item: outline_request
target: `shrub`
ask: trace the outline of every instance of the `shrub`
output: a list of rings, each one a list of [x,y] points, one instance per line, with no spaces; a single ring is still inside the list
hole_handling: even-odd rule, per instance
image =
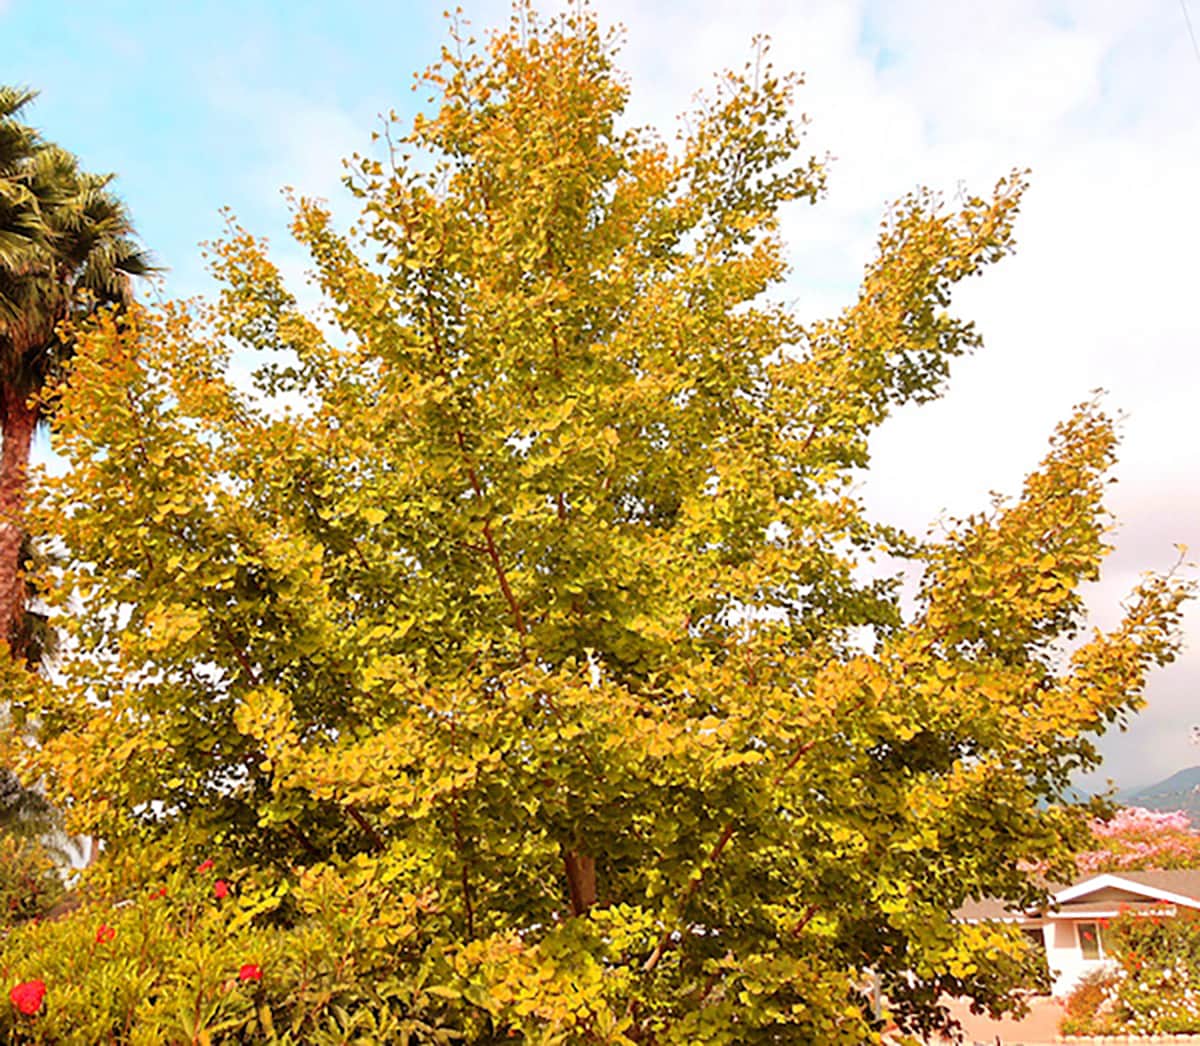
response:
[[[1071,1034],[1171,1034],[1200,1032],[1200,912],[1182,911],[1172,915],[1125,912],[1105,925],[1105,947],[1116,963],[1087,975],[1069,997],[1061,1031]]]
[[[46,915],[63,896],[64,882],[54,855],[40,840],[0,832],[0,930],[8,926]]]
[[[1061,1025],[1061,1031],[1066,1034],[1108,1034],[1114,1030],[1114,1001],[1117,987],[1121,980],[1121,975],[1111,967],[1091,971],[1084,976],[1067,998],[1064,1018]]]
[[[448,980],[454,972],[425,949],[428,938],[419,923],[437,917],[428,899],[395,890],[361,862],[351,862],[336,872],[331,866],[309,869],[292,888],[250,874],[223,893],[219,867],[186,866],[158,879],[152,871],[126,898],[102,898],[95,887],[69,918],[25,924],[0,942],[0,1041],[19,1045],[68,1042],[189,1043],[263,1041],[316,1044],[356,1041],[449,1043],[454,1038],[444,1025],[461,993],[449,988],[426,990],[436,969]],[[458,1028],[473,1027],[473,1018],[459,1016]]]

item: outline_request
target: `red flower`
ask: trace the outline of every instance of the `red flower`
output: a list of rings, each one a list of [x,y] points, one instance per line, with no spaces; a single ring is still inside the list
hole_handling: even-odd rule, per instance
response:
[[[110,942],[115,938],[116,932],[114,928],[106,924],[102,924],[96,931],[95,939],[97,944],[105,944]]]
[[[164,886],[150,895],[151,899],[159,899],[167,897],[167,888]]]
[[[10,1000],[17,1010],[26,1015],[32,1016],[37,1014],[41,1008],[47,991],[46,985],[43,981],[35,979],[15,985],[9,992]]]
[[[260,965],[256,964],[244,964],[240,968],[238,977],[240,981],[250,981],[261,982],[262,976],[262,970]]]
[[[214,885],[214,894],[218,899],[222,899],[228,896],[230,892],[230,887],[226,881],[218,879]]]
[[[197,868],[197,873],[204,873],[210,871],[214,866],[214,861],[211,859],[205,859]]]

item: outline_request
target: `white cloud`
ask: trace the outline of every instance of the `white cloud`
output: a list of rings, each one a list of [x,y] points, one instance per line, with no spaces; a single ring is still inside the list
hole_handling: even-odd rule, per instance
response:
[[[320,102],[283,90],[252,86],[233,78],[220,77],[209,98],[214,109],[223,113],[238,133],[252,136],[257,154],[268,158],[248,167],[240,177],[253,196],[266,207],[277,206],[281,190],[287,185],[303,195],[335,200],[344,196],[341,184],[342,160],[367,147],[372,128],[339,106]]]
[[[1122,523],[1108,581],[1091,593],[1097,623],[1112,623],[1117,602],[1144,568],[1170,568],[1178,541],[1200,549],[1200,412],[1193,406],[1200,379],[1194,255],[1200,236],[1200,206],[1193,203],[1194,173],[1200,166],[1200,106],[1195,105],[1198,70],[1180,13],[1170,5],[1154,11],[1112,0],[1023,0],[987,5],[921,1],[728,4],[716,1],[647,7],[623,0],[604,8],[630,28],[623,63],[633,76],[635,120],[663,125],[716,70],[741,62],[756,31],[772,35],[776,61],[807,73],[798,106],[812,116],[811,144],[836,156],[828,200],[789,219],[798,306],[805,315],[846,301],[871,248],[874,227],[885,201],[923,182],[950,192],[961,182],[982,191],[1013,166],[1032,166],[1034,179],[1018,226],[1020,251],[957,295],[961,312],[977,319],[988,343],[979,355],[960,363],[944,400],[897,416],[878,434],[866,496],[879,513],[920,531],[944,509],[959,515],[985,506],[993,488],[1013,493],[1041,457],[1054,424],[1098,385],[1110,389],[1110,409],[1126,413],[1123,454],[1111,503]],[[1153,779],[1200,756],[1186,745],[1200,679],[1200,655],[1191,650],[1150,683],[1148,708],[1128,734],[1107,742],[1109,771],[1126,784]]]

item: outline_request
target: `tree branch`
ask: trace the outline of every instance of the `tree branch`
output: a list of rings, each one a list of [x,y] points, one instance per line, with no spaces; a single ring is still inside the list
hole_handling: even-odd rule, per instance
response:
[[[680,898],[678,906],[678,915],[682,917],[687,905],[697,892],[709,873],[720,859],[736,830],[732,820],[725,824],[720,836],[710,852],[699,874],[691,879]],[[667,927],[662,932],[651,954],[641,968],[643,973],[648,973],[654,970],[663,957],[671,937],[675,932],[674,927]],[[801,758],[815,746],[817,741],[813,739],[800,745],[784,767],[776,776],[772,783],[772,787],[778,786],[786,775],[797,765]]]
[[[259,686],[260,678],[250,661],[246,653],[238,643],[227,625],[222,621],[219,627],[243,670],[254,686]]]
[[[354,803],[345,804],[345,809],[361,830],[367,835],[376,851],[385,850],[386,844],[382,837],[361,812]]]
[[[468,940],[474,938],[474,909],[469,876],[469,870],[457,806],[458,797],[456,791],[453,796],[450,811],[456,845],[461,859],[461,868],[460,875]]]

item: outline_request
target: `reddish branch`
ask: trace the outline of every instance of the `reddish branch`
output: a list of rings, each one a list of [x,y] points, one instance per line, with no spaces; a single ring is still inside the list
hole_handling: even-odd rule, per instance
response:
[[[799,936],[819,909],[816,903],[809,904],[792,930],[793,936]]]
[[[235,657],[252,685],[258,686],[260,681],[258,674],[249,659],[246,653],[235,638],[227,625],[222,622],[220,628]]]
[[[504,598],[519,634],[523,653],[527,628],[521,608],[510,586],[489,522],[485,521],[482,527],[488,557],[491,562]],[[482,502],[484,495],[483,486],[467,448],[464,434],[461,428],[456,427],[454,435],[457,446],[464,459],[470,484],[475,495]],[[445,353],[432,314],[432,308],[427,305],[429,316],[429,331],[437,356],[445,363]],[[443,368],[442,377],[448,380],[448,376]]]
[[[288,824],[288,830],[306,852],[313,858],[320,859],[324,856],[311,841],[298,827],[293,824]]]
[[[353,803],[345,805],[346,811],[372,843],[373,848],[377,851],[382,851],[386,845],[384,840],[378,832]]]
[[[485,521],[482,526],[482,531],[486,544],[486,553],[493,566],[502,594],[507,604],[522,642],[527,635],[527,628],[521,608],[510,586],[489,522]],[[455,434],[456,443],[466,462],[467,473],[472,489],[477,497],[482,501],[484,495],[483,488],[465,445],[465,438],[461,429],[456,429]]]
[[[495,541],[489,523],[484,521],[482,532],[486,540],[487,554],[493,565],[502,593],[512,615],[518,632],[523,640],[527,633],[527,629],[521,609],[509,584],[506,572],[503,567]]]
[[[457,806],[457,792],[452,798],[450,810],[456,846],[462,859],[460,875],[468,940],[474,938],[474,910],[472,892],[470,884],[468,863],[466,859],[464,838],[461,829]]]
[[[678,910],[680,917],[689,903],[720,859],[736,830],[734,822],[729,820],[725,825],[698,876],[693,877],[679,899]],[[667,927],[662,932],[652,952],[642,967],[642,973],[652,972],[661,960],[674,932],[673,927]],[[803,756],[815,746],[817,740],[811,740],[800,745],[784,767],[776,776],[772,783],[772,787],[778,786],[786,775],[794,768]],[[803,928],[815,913],[816,908],[813,904],[795,932]]]
[[[582,915],[595,903],[597,896],[597,884],[594,858],[578,850],[569,850],[564,847],[563,854],[565,875],[573,914]],[[525,643],[528,635],[528,629],[522,609],[512,589],[497,546],[490,522],[484,521],[482,529],[487,554],[520,639],[522,659],[527,658]],[[469,481],[474,494],[482,503],[484,499],[484,487],[466,444],[465,436],[461,428],[456,427],[454,435],[456,444],[464,460]],[[440,359],[445,360],[443,348],[430,308],[429,329],[435,351]]]
[[[679,905],[680,915],[697,891],[708,873],[720,858],[734,833],[735,827],[732,821],[726,824],[717,842],[712,849],[705,864],[702,868],[700,874],[691,880],[680,898]],[[664,954],[674,930],[668,926],[661,934],[652,953],[643,965],[642,972],[649,973],[656,967]]]

